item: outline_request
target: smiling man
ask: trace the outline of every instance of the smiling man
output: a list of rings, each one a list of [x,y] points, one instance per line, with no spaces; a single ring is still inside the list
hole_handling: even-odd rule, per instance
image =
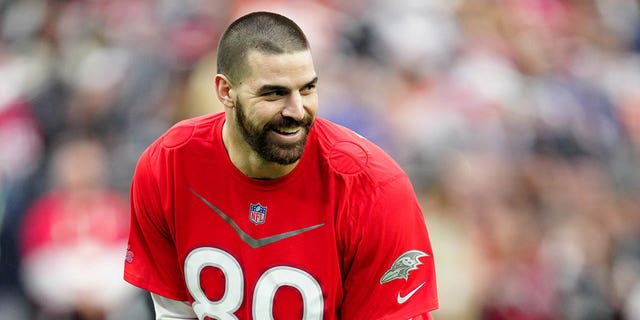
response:
[[[351,131],[316,116],[318,105],[317,87],[318,80],[306,36],[292,20],[274,13],[256,12],[242,17],[232,23],[221,37],[218,49],[218,73],[215,78],[216,94],[225,107],[225,112],[183,121],[172,128],[151,145],[141,156],[133,178],[131,196],[131,225],[124,277],[128,282],[151,292],[158,319],[430,319],[429,312],[438,307],[432,249],[423,216],[408,178],[395,162],[378,147]]]

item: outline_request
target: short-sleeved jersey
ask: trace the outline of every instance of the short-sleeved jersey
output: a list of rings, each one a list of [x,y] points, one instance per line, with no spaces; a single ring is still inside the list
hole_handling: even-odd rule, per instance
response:
[[[125,265],[125,279],[138,287],[171,299],[190,302],[199,319],[290,319],[406,319],[437,308],[436,282],[432,249],[423,216],[408,177],[391,158],[371,142],[347,129],[320,118],[314,122],[299,164],[288,174],[278,179],[264,180],[248,178],[232,164],[222,141],[223,112],[183,121],[174,126],[149,147],[141,156],[134,175],[131,194],[131,227]]]

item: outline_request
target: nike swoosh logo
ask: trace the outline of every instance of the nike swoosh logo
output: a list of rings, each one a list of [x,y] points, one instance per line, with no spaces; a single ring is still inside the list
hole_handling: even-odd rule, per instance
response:
[[[397,299],[398,304],[403,304],[411,298],[419,289],[425,285],[425,282],[424,282],[421,284],[406,295],[405,296],[401,296],[399,292],[398,294]]]
[[[275,235],[258,239],[252,237],[246,233],[229,217],[202,196],[192,189],[191,188],[192,193],[196,196],[210,208],[215,211],[218,215],[232,227],[243,241],[251,247],[255,249],[295,236],[323,226],[327,223],[323,223]]]

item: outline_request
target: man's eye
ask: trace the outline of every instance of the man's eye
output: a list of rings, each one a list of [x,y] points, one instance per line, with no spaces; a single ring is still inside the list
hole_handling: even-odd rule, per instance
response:
[[[263,95],[263,96],[272,97],[277,97],[286,95],[286,92],[283,90],[276,90],[274,91],[265,92]]]
[[[310,84],[306,86],[303,89],[303,91],[307,92],[311,91],[316,88],[316,85],[314,84]]]

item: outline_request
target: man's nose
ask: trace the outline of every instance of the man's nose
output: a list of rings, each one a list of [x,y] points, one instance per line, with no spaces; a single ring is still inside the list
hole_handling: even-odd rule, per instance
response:
[[[299,121],[303,119],[305,115],[305,112],[303,104],[303,100],[301,95],[298,91],[293,91],[286,100],[286,104],[282,112],[282,117],[289,117]]]

